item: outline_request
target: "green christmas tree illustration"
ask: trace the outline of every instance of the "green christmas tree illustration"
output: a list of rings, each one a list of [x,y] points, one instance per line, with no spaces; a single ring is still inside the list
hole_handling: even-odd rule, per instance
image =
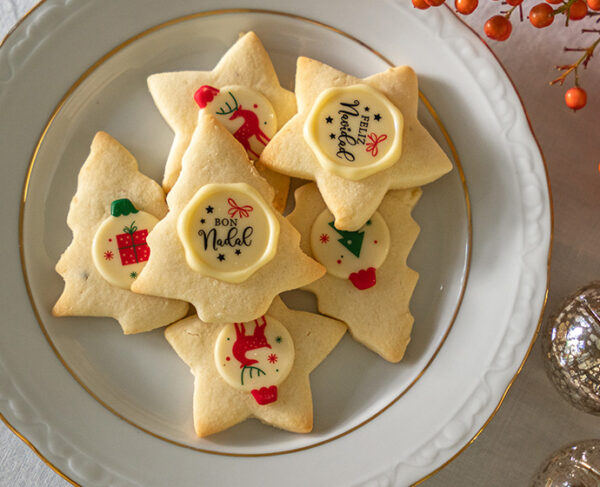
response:
[[[354,255],[359,259],[364,236],[364,231],[350,231],[338,230],[334,225],[334,221],[328,223],[341,237],[338,241],[340,244],[346,248]]]

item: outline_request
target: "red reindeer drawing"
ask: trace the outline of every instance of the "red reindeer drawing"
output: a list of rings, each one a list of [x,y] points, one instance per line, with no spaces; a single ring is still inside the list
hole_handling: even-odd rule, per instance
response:
[[[234,112],[228,120],[234,120],[242,116],[244,122],[242,125],[233,135],[243,146],[246,150],[258,158],[259,154],[252,150],[249,140],[251,137],[255,136],[259,143],[266,146],[270,139],[259,127],[259,120],[256,114],[252,111],[243,109],[241,104]]]
[[[248,367],[258,362],[258,360],[247,358],[245,354],[249,351],[265,347],[271,349],[271,347],[264,334],[266,325],[267,325],[264,315],[262,318],[262,325],[259,325],[258,320],[254,320],[256,325],[253,335],[246,335],[245,327],[243,323],[234,323],[236,334],[236,339],[232,348],[232,353],[236,359],[241,363],[240,368]]]

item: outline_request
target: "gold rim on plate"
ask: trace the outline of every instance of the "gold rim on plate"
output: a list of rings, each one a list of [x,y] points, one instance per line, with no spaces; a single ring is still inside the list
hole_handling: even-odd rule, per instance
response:
[[[307,22],[325,28],[354,41],[374,54],[391,67],[391,61],[365,43],[345,32],[320,22],[292,14],[261,9],[221,9],[192,14],[167,21],[150,28],[134,36],[112,49],[95,63],[72,85],[54,110],[39,139],[31,159],[24,185],[20,216],[19,234],[21,253],[22,268],[27,290],[35,316],[43,333],[60,362],[85,391],[109,411],[127,423],[154,437],[175,445],[204,453],[235,457],[259,457],[281,455],[305,450],[334,441],[360,428],[378,416],[399,400],[421,377],[436,357],[447,337],[457,317],[467,285],[470,267],[472,232],[470,202],[463,170],[455,147],[439,117],[426,97],[419,91],[419,97],[435,120],[451,150],[460,178],[463,189],[468,224],[467,229],[466,262],[461,289],[452,317],[440,342],[429,360],[413,380],[388,404],[362,422],[332,437],[303,447],[268,453],[237,453],[219,452],[189,445],[165,437],[153,432],[121,414],[95,394],[68,364],[62,356],[49,335],[33,298],[27,273],[23,251],[24,247],[23,234],[23,219],[29,184],[38,153],[49,129],[65,103],[80,85],[98,68],[114,55],[138,40],[163,28],[194,19],[217,15],[247,13],[277,15]]]
[[[63,364],[81,386],[110,411],[122,419],[154,436],[161,437],[134,424],[106,405],[87,388],[68,367],[60,356],[46,332],[33,302],[24,264],[22,240],[22,222],[28,184],[34,162],[41,144],[48,129],[64,103],[80,84],[99,66],[119,51],[137,40],[161,28],[195,18],[213,15],[232,13],[261,13],[279,15],[304,21],[329,29],[356,42],[378,56],[385,62],[391,65],[390,61],[363,42],[349,34],[321,22],[288,13],[256,9],[226,9],[198,13],[174,19],[150,28],[131,38],[113,49],[88,68],[63,97],[54,111],[40,137],[27,172],[24,186],[20,212],[20,238],[22,265],[28,292],[38,321],[49,343]],[[345,435],[365,424],[380,414],[398,400],[422,375],[432,362],[443,344],[454,322],[464,295],[470,267],[472,230],[471,223],[471,210],[465,178],[455,147],[439,117],[425,96],[420,92],[419,97],[433,117],[449,145],[459,173],[464,191],[468,220],[467,264],[464,277],[465,277],[455,312],[450,324],[437,349],[421,372],[406,389],[389,404],[370,418],[349,430],[333,438],[299,449],[264,455],[273,455],[292,452],[314,447]],[[547,285],[544,300],[536,331],[525,356],[517,371],[508,385],[498,404],[488,419],[474,437],[449,460],[428,475],[419,480],[415,485],[419,484],[440,470],[454,459],[471,444],[492,419],[502,403],[509,389],[520,372],[531,350],[539,331],[541,320],[547,297]],[[44,457],[42,453],[11,425],[0,412],[0,417],[15,434],[20,438],[53,470],[66,480],[74,485],[78,485]],[[25,19],[46,0],[42,0],[31,9],[7,35],[0,45],[1,47],[6,40]],[[550,198],[551,224],[551,244],[553,233],[553,213],[552,202]],[[198,449],[163,438],[166,441],[189,448]],[[549,191],[550,190],[546,163],[543,159]],[[528,117],[525,111],[532,135],[535,137]],[[483,40],[475,33],[487,48],[491,50]],[[550,261],[550,245],[548,261]],[[234,456],[247,456],[234,454]]]

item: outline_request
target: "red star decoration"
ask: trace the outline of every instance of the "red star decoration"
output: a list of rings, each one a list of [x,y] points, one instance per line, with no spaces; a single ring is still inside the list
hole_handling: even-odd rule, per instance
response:
[[[273,353],[269,355],[268,358],[269,363],[273,364],[277,362],[278,358],[276,354]]]
[[[319,238],[321,243],[328,243],[328,242],[330,238],[328,234],[321,234]]]
[[[114,255],[112,251],[106,251],[105,250],[104,255],[105,260],[109,260],[109,261],[113,259]]]

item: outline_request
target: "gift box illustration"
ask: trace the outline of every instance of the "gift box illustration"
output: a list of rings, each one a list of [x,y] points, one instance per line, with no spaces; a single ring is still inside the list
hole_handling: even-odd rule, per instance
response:
[[[117,243],[121,260],[122,266],[148,261],[150,254],[150,249],[146,242],[148,231],[147,229],[138,230],[134,220],[130,225],[123,228],[123,233],[116,235]]]
[[[130,199],[122,198],[111,202],[111,214],[97,229],[92,246],[92,253],[95,266],[102,276],[111,284],[126,289],[130,288],[132,280],[136,279],[150,257],[150,248],[147,242],[147,236],[159,220],[153,215],[136,209]],[[116,258],[117,251],[120,256],[120,266]]]

